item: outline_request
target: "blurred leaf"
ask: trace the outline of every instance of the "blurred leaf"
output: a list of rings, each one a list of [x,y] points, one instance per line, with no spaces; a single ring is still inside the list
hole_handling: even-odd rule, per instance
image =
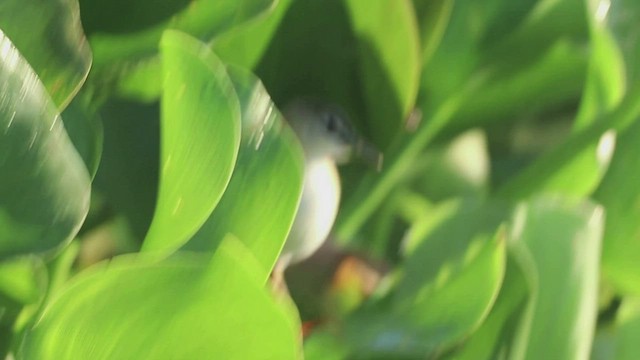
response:
[[[429,60],[440,44],[446,28],[448,24],[455,1],[453,0],[413,0],[413,2],[420,30],[421,46],[421,61],[423,65],[428,64]]]
[[[94,181],[94,190],[99,191],[104,197],[109,206],[117,213],[124,215],[136,238],[140,244],[147,232],[152,219],[157,194],[160,127],[159,122],[160,115],[159,104],[148,105],[116,99],[110,99],[100,109],[99,116],[103,119],[104,141],[100,165]]]
[[[93,109],[88,99],[84,98],[82,93],[76,96],[62,114],[65,128],[74,146],[82,158],[92,177],[96,174],[102,156],[103,144],[103,129],[102,122],[97,113]]]
[[[256,67],[271,41],[276,31],[293,0],[277,0],[271,10],[264,13],[254,20],[233,28],[214,38],[211,44],[214,51],[224,62],[250,69]]]
[[[496,298],[503,279],[505,267],[505,244],[504,231],[498,231],[495,237],[491,238],[479,235],[464,245],[468,245],[458,257],[443,255],[439,256],[438,263],[431,267],[430,261],[437,256],[429,258],[421,257],[424,264],[428,264],[430,269],[423,269],[425,274],[420,283],[403,280],[391,299],[394,303],[390,312],[383,311],[375,306],[355,313],[348,321],[344,335],[353,346],[353,353],[363,358],[374,356],[378,358],[423,358],[445,350],[476,329],[487,315]],[[406,270],[407,275],[411,270],[413,281],[418,275],[415,266]],[[437,249],[435,242],[432,249]]]
[[[3,0],[0,4],[0,30],[11,40],[38,75],[60,112],[64,109],[82,85],[88,73],[92,62],[90,49],[87,45],[82,28],[77,0]]]
[[[161,158],[159,191],[155,214],[143,246],[144,250],[170,252],[187,242],[207,219],[220,199],[230,179],[237,155],[240,138],[240,111],[238,101],[223,65],[204,44],[189,36],[175,31],[168,31],[163,37],[161,45],[164,69],[164,90],[161,106]]]
[[[505,277],[498,296],[490,312],[481,325],[458,350],[443,358],[450,359],[463,360],[467,359],[474,360],[490,360],[499,358],[499,354],[504,354],[509,348],[514,336],[514,330],[519,319],[529,291],[526,280],[522,271],[515,260],[509,257],[506,266]]]
[[[7,299],[18,304],[24,305],[34,303],[43,295],[46,287],[46,273],[42,262],[35,258],[22,258],[0,263],[0,298]],[[4,301],[0,301],[0,308],[1,308]]]
[[[0,45],[3,55],[0,59],[0,152],[0,227],[0,258],[30,253],[50,251],[71,240],[80,227],[88,211],[90,191],[89,177],[83,163],[65,132],[60,116],[40,80],[10,41],[0,31]]]
[[[71,283],[51,301],[34,327],[28,331],[16,359],[188,359],[203,358],[252,359],[268,357],[276,359],[297,359],[296,343],[297,329],[281,308],[275,304],[253,272],[253,267],[245,268],[247,251],[241,251],[242,243],[227,241],[222,243],[209,264],[206,257],[191,256],[185,253],[158,263],[132,256],[118,258],[84,273]]]
[[[418,165],[416,185],[420,191],[433,201],[439,201],[458,196],[482,195],[487,190],[490,168],[487,139],[485,133],[479,129],[471,129],[453,139],[443,148],[435,149],[424,154],[423,166]]]
[[[640,301],[636,298],[627,298],[623,303],[618,313],[616,320],[615,355],[614,359],[619,360],[631,360],[636,358],[640,352],[640,344],[637,342],[640,337]]]
[[[389,143],[392,135],[402,128],[405,118],[413,108],[419,85],[420,51],[418,29],[413,8],[410,0],[382,0],[374,2],[367,0],[347,0],[346,5],[350,15],[350,19],[357,42],[359,76],[366,109],[365,115],[370,129],[369,134],[374,142],[384,149]]]
[[[167,28],[182,31],[204,41],[208,41],[216,35],[262,12],[273,4],[273,0],[231,0],[217,1],[213,0],[197,1],[192,0],[187,3],[180,4],[180,8],[173,9],[176,13],[145,28],[136,30],[119,32],[115,31],[107,32],[103,31],[94,33],[90,37],[91,46],[94,52],[97,66],[122,60],[129,61],[155,54],[163,33]],[[105,10],[112,12],[114,17],[121,17],[123,9],[118,6],[125,7],[138,6],[138,13],[156,13],[157,4],[148,2],[133,4],[113,2],[112,4],[98,4],[98,6],[112,6],[113,9]],[[131,17],[127,19],[134,22],[137,17]]]
[[[181,4],[163,5],[169,7],[174,6],[176,12],[165,18],[159,19],[148,27],[131,31],[96,32],[89,37],[95,56],[98,81],[109,82],[116,82],[117,90],[121,95],[149,102],[157,99],[162,89],[161,62],[157,55],[158,45],[164,30],[171,29],[185,32],[205,42],[209,42],[216,36],[232,29],[272,7],[274,0],[210,0],[200,1],[190,0]],[[158,5],[154,3],[139,2],[106,2],[108,9],[88,10],[96,13],[95,16],[100,17],[104,11],[115,13],[117,17],[121,17],[122,6],[126,9],[133,6],[139,14],[155,13]],[[138,19],[138,17],[128,17],[128,19]],[[183,5],[178,10],[178,5]]]
[[[602,263],[604,276],[617,287],[620,292],[640,295],[640,244],[638,240],[640,236],[640,225],[637,220],[640,215],[640,190],[638,186],[638,178],[640,174],[640,158],[639,154],[640,134],[640,121],[636,120],[634,124],[620,136],[610,168],[594,196],[607,208],[607,219],[603,247]]]
[[[602,208],[587,201],[576,201],[558,197],[539,197],[520,206],[514,218],[512,240],[528,250],[532,261],[525,273],[537,285],[531,295],[530,302],[532,315],[528,322],[522,325],[521,338],[523,355],[528,359],[543,359],[549,354],[565,359],[583,359],[588,357],[596,323],[600,249],[604,220]]]
[[[250,73],[236,68],[230,68],[229,74],[238,94],[242,109],[242,138],[237,161],[229,184],[220,202],[201,229],[186,247],[212,249],[228,233],[234,234],[252,251],[264,268],[264,281],[267,278],[281,250],[296,213],[302,187],[303,167],[303,159],[302,150],[293,132],[286,124],[258,79]]]
[[[617,41],[619,48],[622,53],[626,67],[626,74],[627,84],[633,84],[640,78],[640,65],[637,60],[640,56],[640,24],[637,20],[640,15],[640,3],[634,0],[617,0],[609,3],[602,1],[603,10],[609,10],[608,23],[613,35]],[[606,8],[608,4],[611,8]]]
[[[610,5],[610,0],[585,0],[588,10],[587,14],[591,40],[591,53],[588,74],[580,107],[575,124],[578,128],[583,127],[600,116],[612,110],[618,105],[625,93],[625,66],[623,56],[606,22],[608,9]]]

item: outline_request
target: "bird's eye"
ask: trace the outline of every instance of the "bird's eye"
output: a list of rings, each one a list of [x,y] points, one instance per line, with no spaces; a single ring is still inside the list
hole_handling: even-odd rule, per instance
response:
[[[325,118],[326,120],[326,127],[329,132],[335,132],[337,129],[339,125],[338,124],[339,120],[335,114],[328,113],[330,114],[326,114]]]

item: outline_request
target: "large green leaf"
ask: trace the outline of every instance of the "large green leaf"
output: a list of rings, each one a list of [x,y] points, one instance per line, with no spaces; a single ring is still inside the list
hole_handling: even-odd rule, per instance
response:
[[[133,2],[127,1],[93,2],[88,4],[83,12],[89,12],[88,17],[95,21],[102,22],[106,14],[118,19],[112,24],[119,24],[122,11],[137,12],[141,17],[171,11],[166,17],[150,20],[148,25],[140,29],[127,21],[115,29],[97,29],[89,36],[95,59],[97,73],[96,80],[109,83],[114,82],[117,89],[122,95],[148,101],[157,99],[161,91],[161,62],[157,55],[158,45],[164,30],[171,29],[182,31],[206,42],[250,19],[272,7],[274,0],[230,0],[182,1],[178,0],[166,5],[160,10],[156,4],[151,2]],[[137,19],[140,17],[125,17],[125,19]]]
[[[228,71],[237,91],[242,107],[242,138],[236,165],[228,187],[219,204],[189,245],[200,249],[205,248],[212,249],[228,233],[232,233],[244,242],[252,251],[264,267],[265,280],[270,272],[279,254],[291,226],[297,207],[302,186],[303,164],[302,150],[294,134],[274,106],[267,92],[257,78],[248,72],[233,68]]]
[[[346,0],[352,26],[357,42],[359,75],[366,111],[366,117],[370,131],[369,136],[377,144],[385,148],[390,142],[391,136],[402,128],[405,118],[413,108],[419,85],[420,57],[420,47],[418,29],[411,0],[382,0],[374,2],[367,0]]]
[[[603,208],[586,201],[578,201],[557,197],[540,197],[520,206],[514,218],[512,240],[527,253],[530,260],[525,272],[534,288],[531,294],[529,306],[531,313],[529,320],[523,323],[519,336],[520,350],[526,359],[540,359],[552,354],[563,359],[586,359],[590,350],[596,322],[601,239],[604,222]]]
[[[216,35],[258,14],[272,6],[274,0],[215,0],[195,1],[191,0],[178,5],[174,4],[175,12],[166,18],[155,21],[147,27],[131,31],[116,29],[97,31],[89,37],[95,56],[97,65],[118,61],[135,59],[155,54],[157,50],[157,46],[165,29],[172,29],[182,31],[207,42]],[[92,6],[87,4],[88,9],[82,11],[92,11],[93,19],[104,16],[109,13],[114,17],[121,17],[123,10],[130,10],[133,5],[140,14],[151,13],[156,13],[157,4],[150,2],[142,2],[138,4],[131,4],[118,2],[101,3]],[[131,28],[131,24],[123,24],[123,27]],[[127,18],[133,23],[137,18]]]
[[[626,89],[625,68],[623,55],[607,23],[608,1],[604,0],[585,0],[587,4],[587,12],[591,41],[591,52],[589,70],[580,107],[576,121],[576,127],[583,127],[603,114],[615,108],[621,100]]]
[[[86,41],[81,25],[77,0],[3,0],[0,4],[0,28],[12,41],[40,78],[54,102],[60,111],[65,108],[79,89],[87,76],[91,63],[91,53]]]
[[[10,41],[0,31],[0,47],[2,54],[0,61],[0,81],[2,98],[0,102],[0,167],[0,245],[0,258],[28,253],[49,251],[66,243],[76,234],[86,215],[89,207],[90,183],[86,168],[65,132],[60,116],[40,80]]]
[[[230,239],[221,244],[212,258],[184,253],[160,262],[133,256],[122,257],[87,271],[74,280],[49,303],[32,329],[28,331],[17,355],[17,359],[186,359],[209,358],[234,359],[295,359],[298,330],[283,309],[276,304],[255,274],[255,269],[245,256],[252,255],[242,248],[242,244]]]
[[[224,62],[249,69],[253,69],[259,62],[271,41],[272,38],[293,0],[276,0],[274,9],[262,15],[254,21],[250,21],[218,36],[214,38],[211,44],[214,51]]]
[[[618,313],[615,324],[616,325],[614,359],[619,360],[631,360],[637,358],[640,348],[640,344],[637,343],[640,336],[640,301],[636,298],[631,297],[623,301]]]
[[[223,65],[204,44],[185,34],[169,30],[163,37],[161,45],[163,62],[164,84],[161,120],[161,157],[159,193],[154,217],[143,246],[145,250],[173,251],[183,244],[193,235],[209,216],[220,199],[229,181],[237,155],[240,139],[240,110],[237,97]]]
[[[622,292],[640,295],[640,243],[640,225],[637,220],[640,215],[640,189],[637,184],[640,176],[640,156],[638,156],[640,149],[640,121],[636,121],[631,127],[620,136],[610,168],[605,177],[595,196],[607,209],[607,219],[605,230],[602,261],[604,276]]]

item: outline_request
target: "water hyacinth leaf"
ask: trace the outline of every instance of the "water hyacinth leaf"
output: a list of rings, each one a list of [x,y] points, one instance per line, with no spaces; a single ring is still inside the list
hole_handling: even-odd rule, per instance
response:
[[[301,147],[291,128],[286,124],[258,79],[249,72],[236,68],[229,68],[229,74],[237,92],[242,106],[242,138],[237,161],[228,187],[219,204],[188,246],[200,249],[212,249],[226,233],[232,233],[245,243],[264,267],[265,281],[281,250],[293,220],[301,193],[303,170],[303,159]]]
[[[82,158],[92,177],[96,175],[102,154],[103,142],[103,129],[101,120],[97,113],[91,109],[91,105],[81,92],[71,102],[62,114],[65,128],[74,146]]]
[[[249,69],[253,69],[257,64],[266,50],[282,19],[293,0],[276,0],[274,8],[270,11],[266,11],[257,18],[242,25],[221,34],[212,40],[211,45],[215,53],[225,62]]]
[[[438,47],[441,41],[449,21],[454,3],[454,0],[439,0],[435,1],[429,0],[413,0],[413,3],[420,30],[421,50],[421,60],[423,66],[427,64]]]
[[[580,128],[593,121],[603,114],[607,113],[617,106],[624,95],[626,86],[624,57],[607,22],[609,0],[585,0],[587,4],[587,13],[591,42],[591,52],[588,73],[582,99],[575,123],[575,127]]]
[[[364,101],[367,109],[366,113],[371,140],[383,148],[388,145],[392,134],[396,133],[402,128],[405,118],[413,107],[419,86],[420,60],[420,52],[419,33],[411,0],[384,0],[373,2],[366,0],[347,0],[346,4],[355,36],[358,53],[358,68]],[[388,31],[390,26],[394,31]]]
[[[454,260],[440,267],[436,275],[428,281],[414,294],[407,296],[399,292],[393,295],[390,301],[394,303],[389,311],[363,309],[348,319],[344,336],[352,348],[354,354],[384,358],[396,357],[405,358],[425,358],[446,350],[476,329],[486,317],[498,294],[505,271],[506,251],[505,233],[502,228],[492,237],[478,237],[468,243],[468,250],[463,254],[463,258]]]
[[[533,265],[531,269],[538,285],[530,300],[533,312],[523,339],[527,343],[524,355],[526,359],[539,359],[553,353],[560,358],[575,359],[587,358],[589,353],[596,323],[599,267],[602,232],[604,223],[603,208],[587,201],[579,201],[558,197],[539,197],[520,206],[514,219],[512,240],[525,245],[531,255]]]
[[[637,220],[640,215],[640,190],[638,186],[638,179],[640,175],[640,157],[638,156],[640,136],[640,120],[636,122],[620,136],[609,170],[595,194],[595,198],[603,204],[607,210],[607,220],[604,237],[602,263],[604,276],[621,292],[640,295],[640,265],[638,261],[640,257],[640,244],[637,239],[640,234],[640,225]]]
[[[270,8],[275,0],[212,0],[198,1],[190,0],[170,16],[144,28],[131,31],[127,29],[112,29],[106,30],[96,29],[95,33],[90,35],[90,43],[95,55],[96,65],[102,66],[106,63],[128,59],[143,58],[157,53],[157,47],[164,31],[170,29],[184,32],[204,41],[209,41],[216,35],[230,29]],[[122,3],[114,2],[109,3],[87,6],[87,17],[104,17],[104,13],[110,13],[114,16],[121,17]],[[140,13],[154,13],[158,5],[147,2],[142,2],[137,5]],[[131,24],[123,24],[123,27],[131,28]]]
[[[224,66],[204,44],[185,34],[168,30],[163,37],[161,47],[163,63],[164,87],[161,105],[161,152],[159,193],[153,220],[143,246],[143,250],[156,250],[171,252],[187,242],[209,216],[220,199],[229,181],[238,152],[241,122],[238,100]]]
[[[88,74],[92,59],[91,52],[85,38],[80,21],[80,15],[77,0],[3,0],[0,4],[0,28],[13,43],[38,75],[58,109],[62,111],[80,88]]]
[[[577,132],[564,143],[551,151],[544,154],[499,189],[496,195],[517,199],[523,199],[537,192],[543,192],[558,193],[576,198],[589,195],[596,189],[606,172],[612,157],[615,146],[616,135],[615,131],[603,131],[602,126],[588,127],[583,131]]]
[[[188,359],[203,358],[252,359],[271,357],[278,359],[297,359],[297,328],[269,295],[251,269],[242,266],[246,252],[238,250],[241,243],[232,244],[224,241],[212,257],[183,253],[160,262],[133,256],[121,257],[83,273],[53,298],[33,327],[28,331],[17,355],[19,360],[36,359]]]
[[[95,57],[95,67],[98,75],[108,79],[115,76],[117,91],[124,96],[148,102],[158,99],[162,90],[161,75],[162,67],[161,62],[157,55],[159,42],[164,30],[171,29],[184,32],[206,42],[227,31],[231,30],[271,8],[275,0],[212,0],[198,1],[191,0],[182,2],[181,6],[175,2],[159,11],[156,4],[148,2],[90,2],[83,10],[83,16],[102,23],[106,13],[121,19],[122,7],[126,6],[125,11],[140,13],[142,18],[146,14],[157,14],[175,5],[174,12],[161,19],[154,19],[147,27],[137,28],[134,24],[126,23],[120,25],[124,28],[101,30],[99,26],[89,37]],[[128,17],[128,19],[138,19],[138,17]]]
[[[86,168],[66,133],[59,114],[38,77],[8,38],[0,31],[0,175],[0,254],[0,258],[11,256],[52,250],[66,243],[77,233],[88,211],[90,192],[90,183]]]

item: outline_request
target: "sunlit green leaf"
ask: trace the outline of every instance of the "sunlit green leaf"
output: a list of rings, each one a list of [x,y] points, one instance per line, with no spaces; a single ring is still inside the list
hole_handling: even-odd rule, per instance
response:
[[[39,0],[3,0],[0,4],[0,28],[12,41],[40,78],[54,102],[60,111],[66,107],[83,83],[88,73],[92,61],[91,54],[82,29],[77,0],[57,0],[53,1]]]
[[[302,186],[303,166],[302,150],[293,132],[284,121],[259,80],[249,73],[239,69],[232,68],[229,73],[238,94],[242,108],[242,138],[236,165],[228,187],[219,204],[189,246],[210,249],[228,233],[234,234],[250,248],[264,267],[265,280],[278,256],[291,226],[297,207]]]
[[[144,250],[172,251],[186,242],[206,220],[221,197],[229,181],[237,155],[240,139],[240,112],[238,100],[223,65],[204,44],[182,33],[168,31],[163,38],[161,46],[164,69],[164,91],[162,99],[161,132],[161,155],[159,191],[155,214],[144,244]]]
[[[637,239],[640,234],[640,225],[637,220],[640,215],[640,190],[637,179],[640,174],[640,158],[639,154],[640,134],[640,121],[639,120],[620,136],[610,168],[605,177],[595,196],[607,209],[607,219],[605,230],[602,261],[604,274],[619,290],[640,295],[640,244]]]
[[[10,41],[0,31],[0,175],[0,254],[0,258],[15,255],[52,250],[67,242],[76,234],[86,215],[89,207],[90,183],[86,169],[65,131],[60,116],[40,80]]]
[[[525,270],[525,275],[533,281],[535,288],[530,297],[531,318],[524,324],[520,336],[520,341],[524,341],[523,354],[526,359],[539,359],[551,354],[559,358],[574,359],[587,358],[591,347],[597,312],[598,276],[602,232],[604,223],[603,208],[586,201],[574,201],[556,197],[539,197],[529,203],[521,205],[516,214],[513,225],[512,240],[523,246],[530,255],[531,263],[529,268]]]
[[[366,111],[367,121],[371,130],[369,134],[374,142],[385,148],[390,142],[391,138],[403,125],[405,118],[413,107],[419,86],[420,50],[418,28],[410,0],[382,0],[374,2],[367,0],[347,0],[346,3],[357,42],[358,58],[358,67]]]
[[[591,52],[588,77],[585,86],[580,108],[577,115],[575,127],[583,127],[603,114],[615,108],[623,97],[625,90],[625,66],[622,53],[607,23],[608,0],[585,0],[588,10],[587,14],[591,39]]]
[[[237,248],[243,244],[223,242],[212,258],[185,254],[159,262],[133,256],[118,258],[84,273],[74,280],[51,301],[36,324],[27,334],[18,354],[17,359],[191,359],[200,358],[255,359],[259,358],[296,359],[297,329],[281,308],[275,304],[251,270],[241,266],[247,253]]]
[[[277,0],[275,3],[275,8],[262,14],[257,18],[222,34],[214,38],[211,44],[214,51],[223,61],[234,65],[249,69],[253,69],[258,63],[266,50],[277,28],[293,0]]]
[[[236,27],[272,7],[274,0],[213,0],[197,1],[189,0],[187,1],[175,1],[160,12],[156,4],[147,2],[97,2],[98,6],[89,3],[86,11],[91,11],[93,20],[104,18],[104,12],[120,19],[123,8],[143,14],[152,14],[169,10],[172,6],[175,12],[169,14],[164,18],[153,20],[147,27],[136,28],[135,24],[121,24],[126,29],[112,29],[108,31],[96,31],[88,37],[95,55],[96,66],[100,80],[115,81],[118,92],[128,97],[149,101],[157,99],[162,89],[161,62],[157,56],[158,44],[165,29],[172,29],[182,31],[208,43],[216,36]],[[128,17],[126,19],[137,20],[139,17]]]

